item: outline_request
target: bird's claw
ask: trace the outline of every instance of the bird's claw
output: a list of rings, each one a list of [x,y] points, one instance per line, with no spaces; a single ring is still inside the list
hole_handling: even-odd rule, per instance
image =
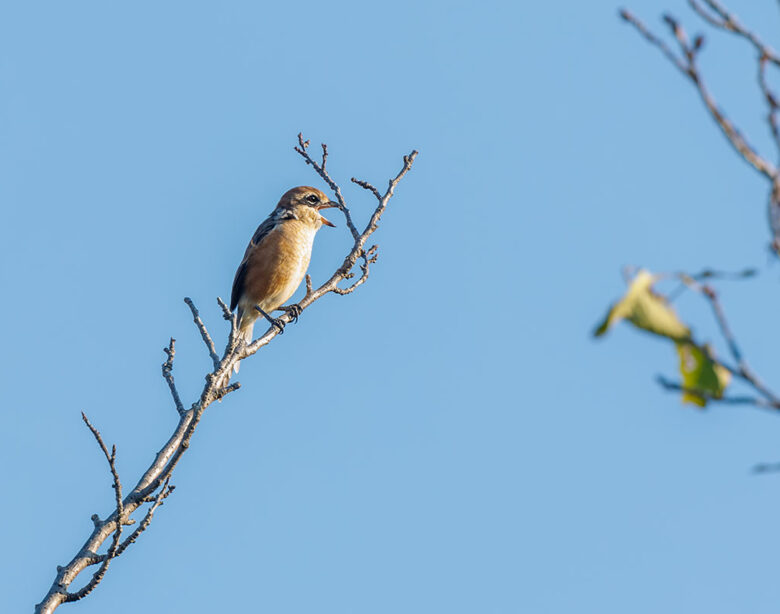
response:
[[[285,322],[278,318],[274,318],[267,313],[256,304],[255,309],[262,314],[270,324],[278,330],[278,334],[283,334],[284,332]]]
[[[297,323],[298,318],[302,312],[302,307],[298,304],[290,304],[292,305],[284,306],[278,308],[283,311],[291,318],[291,322]]]

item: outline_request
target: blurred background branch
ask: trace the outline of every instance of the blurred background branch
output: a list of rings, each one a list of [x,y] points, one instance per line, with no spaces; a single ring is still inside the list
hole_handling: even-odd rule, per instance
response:
[[[636,327],[671,341],[676,346],[679,358],[679,380],[658,376],[656,380],[663,389],[682,394],[683,401],[703,408],[711,403],[757,407],[776,411],[780,409],[780,398],[750,366],[732,329],[713,283],[719,280],[755,278],[756,269],[749,268],[734,274],[707,270],[695,274],[677,273],[651,273],[645,270],[628,270],[623,274],[629,287],[626,295],[612,306],[594,334],[601,337],[617,320],[625,319]],[[654,32],[629,10],[623,9],[618,13],[647,43],[659,50],[666,59],[692,83],[704,105],[704,109],[721,131],[733,149],[769,183],[769,215],[772,250],[780,253],[780,206],[778,185],[780,170],[752,145],[716,101],[707,85],[698,60],[705,46],[705,36],[700,33],[690,36],[677,17],[667,14],[661,17],[671,41]],[[688,0],[688,5],[704,23],[718,31],[734,34],[752,48],[755,55],[758,90],[765,107],[765,120],[774,144],[780,155],[780,140],[777,119],[778,101],[768,82],[767,69],[780,67],[780,58],[763,40],[717,0]],[[678,316],[670,303],[687,288],[707,301],[730,360],[721,358],[709,342],[694,338],[693,327]],[[680,284],[666,295],[658,291],[655,286],[670,279]],[[746,394],[725,393],[736,382],[748,390]]]
[[[632,26],[650,44],[655,47],[694,85],[708,113],[720,129],[729,143],[739,155],[762,175],[769,184],[768,215],[770,225],[772,250],[780,253],[780,178],[778,168],[769,161],[768,157],[758,152],[718,104],[708,88],[698,64],[698,59],[705,45],[704,34],[696,34],[691,39],[678,19],[670,14],[664,14],[663,21],[679,49],[676,54],[662,37],[654,33],[637,17],[627,9],[621,9],[619,13],[622,19]],[[759,92],[766,106],[766,122],[777,149],[776,157],[780,156],[780,139],[777,122],[778,101],[767,80],[767,65],[778,67],[780,62],[776,53],[755,34],[744,26],[722,5],[714,0],[703,0],[709,11],[696,0],[688,0],[689,5],[706,23],[718,30],[734,33],[755,49]]]

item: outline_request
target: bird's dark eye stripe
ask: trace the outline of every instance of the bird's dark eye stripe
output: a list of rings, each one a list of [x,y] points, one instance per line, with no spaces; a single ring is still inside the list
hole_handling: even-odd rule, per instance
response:
[[[306,200],[312,203],[316,203],[320,200],[319,199],[315,194],[310,194],[310,195],[306,197]]]

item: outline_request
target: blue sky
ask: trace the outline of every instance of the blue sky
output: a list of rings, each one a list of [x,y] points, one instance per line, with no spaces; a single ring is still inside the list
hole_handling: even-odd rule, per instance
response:
[[[588,335],[610,302],[624,291],[619,267],[633,263],[657,270],[760,267],[762,276],[749,284],[722,286],[723,304],[751,362],[771,383],[775,363],[778,268],[769,265],[764,183],[726,147],[688,84],[616,17],[617,5],[602,1],[558,3],[201,3],[5,3],[0,8],[0,192],[5,222],[0,225],[4,387],[0,450],[6,504],[0,510],[0,541],[6,554],[0,585],[8,611],[29,611],[90,532],[90,515],[111,510],[110,477],[79,414],[83,409],[117,450],[125,484],[132,484],[171,432],[176,416],[159,370],[168,336],[177,338],[176,379],[188,405],[198,392],[209,363],[181,297],[193,296],[215,336],[226,334],[214,297],[228,297],[235,268],[255,227],[289,186],[321,183],[292,150],[297,132],[330,145],[329,167],[361,220],[372,201],[347,182],[354,175],[382,185],[413,147],[421,151],[414,169],[400,185],[376,237],[381,252],[369,283],[351,297],[328,296],[241,369],[242,390],[210,408],[173,480],[177,488],[138,543],[113,565],[102,585],[72,611],[130,613],[141,603],[155,610],[355,613],[775,612],[780,595],[775,575],[780,550],[778,477],[750,475],[753,463],[780,460],[778,417],[742,408],[695,409],[656,388],[653,375],[675,373],[674,348],[620,325],[598,344]],[[755,91],[753,55],[729,37],[710,35],[702,62],[716,96],[760,148],[770,146]],[[342,223],[318,235],[310,272],[320,282],[340,263],[349,239]],[[676,306],[703,338],[716,339],[705,308],[686,296]],[[744,21],[776,32],[780,11],[770,3],[741,12]],[[628,6],[655,26],[661,9],[657,2],[634,0]],[[681,0],[664,4],[693,23]]]

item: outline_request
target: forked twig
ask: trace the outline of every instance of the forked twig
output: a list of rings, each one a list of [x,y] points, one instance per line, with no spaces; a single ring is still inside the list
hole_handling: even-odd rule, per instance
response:
[[[768,217],[772,238],[770,246],[776,255],[780,255],[780,170],[754,148],[715,102],[707,87],[697,64],[698,55],[703,48],[704,38],[699,34],[690,43],[681,25],[672,16],[664,15],[664,20],[677,42],[680,52],[679,56],[659,37],[652,32],[632,13],[624,9],[619,14],[628,23],[649,43],[660,50],[673,65],[694,84],[706,109],[736,152],[769,182]],[[756,52],[758,86],[766,107],[766,120],[776,151],[776,156],[780,161],[780,121],[778,117],[780,101],[769,86],[766,73],[768,65],[780,68],[780,56],[742,23],[717,0],[688,0],[688,4],[706,23],[718,30],[732,33],[750,44]]]
[[[701,283],[695,279],[684,274],[678,274],[681,282],[707,299],[722,336],[736,365],[732,366],[720,361],[715,361],[751,387],[764,398],[768,406],[776,409],[780,408],[780,400],[760,379],[748,364],[738,344],[729,324],[715,289],[711,286]]]
[[[194,321],[206,346],[215,368],[218,366],[220,360],[215,348],[214,343],[200,316],[198,311],[193,302],[189,297],[185,297],[184,301],[189,307],[192,313]]]
[[[707,88],[696,63],[697,55],[702,50],[704,40],[702,36],[695,37],[693,42],[689,42],[684,30],[677,20],[668,15],[664,15],[664,20],[678,43],[681,55],[676,55],[663,40],[655,35],[635,16],[627,10],[622,9],[619,14],[627,23],[631,24],[646,41],[660,50],[671,63],[694,84],[707,110],[735,150],[750,164],[768,179],[773,180],[777,173],[777,169],[757,152],[721,110]]]
[[[168,355],[166,360],[162,365],[162,374],[168,385],[178,413],[182,415],[185,411],[177,389],[175,385],[174,378],[172,373],[175,354],[175,339],[171,338],[168,347],[162,349]]]
[[[82,412],[82,419],[94,436],[108,463],[113,480],[112,487],[115,493],[115,504],[113,538],[110,546],[100,565],[88,583],[78,591],[72,593],[65,591],[64,602],[71,602],[80,600],[90,594],[102,580],[112,559],[117,556],[124,518],[124,508],[121,483],[116,466],[116,447],[112,446],[111,454],[109,453],[100,433],[90,422],[84,412]]]

